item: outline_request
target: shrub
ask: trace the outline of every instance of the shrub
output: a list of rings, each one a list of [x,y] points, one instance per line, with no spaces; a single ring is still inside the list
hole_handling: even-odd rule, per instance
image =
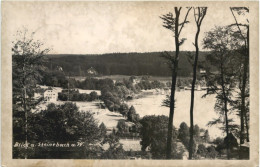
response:
[[[128,117],[128,120],[135,123],[139,121],[140,117],[139,114],[136,113],[134,106],[131,106],[128,112],[127,119]]]
[[[93,101],[98,99],[98,95],[97,92],[93,91],[90,93],[90,101]]]
[[[123,135],[124,133],[128,133],[129,132],[129,128],[127,124],[126,125],[125,120],[119,120],[117,124],[117,126],[118,132],[117,130],[118,135]]]
[[[207,147],[207,158],[215,159],[218,154],[218,152],[216,151],[214,146],[211,146]]]
[[[103,144],[104,144],[108,143],[109,145],[109,149],[104,152],[101,156],[102,159],[125,159],[127,158],[127,154],[124,150],[122,144],[119,143],[119,139],[118,136],[115,135],[115,133],[111,133],[111,134],[106,136],[102,143]]]
[[[107,131],[107,129],[104,123],[102,122],[99,127],[101,135],[102,136],[104,137],[106,135]]]
[[[201,156],[206,157],[207,153],[207,149],[206,148],[203,144],[199,144],[198,147],[197,154],[199,154]]]

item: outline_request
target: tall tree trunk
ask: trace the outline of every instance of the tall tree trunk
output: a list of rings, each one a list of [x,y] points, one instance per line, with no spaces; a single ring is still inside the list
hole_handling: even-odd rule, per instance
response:
[[[249,60],[249,47],[250,43],[249,38],[249,27],[248,25],[247,38],[247,49],[246,47],[247,51],[246,64],[245,63],[246,70],[249,75],[249,68],[248,70]],[[244,114],[245,114],[246,131],[247,133],[247,142],[249,142],[249,131],[248,120],[246,112],[246,110]],[[249,86],[249,77],[247,77],[247,73],[246,76],[248,81],[248,88]],[[249,109],[248,112],[250,111]]]
[[[28,141],[27,136],[28,138],[27,134],[28,136],[27,132],[28,134],[28,124],[27,126],[28,121],[27,123],[28,116],[26,104],[26,95],[27,97],[26,87],[24,87],[24,93],[23,102],[23,106],[25,114],[25,159],[27,159],[28,153]]]
[[[246,113],[244,114],[245,118],[246,132],[246,136],[247,138],[246,139],[248,143],[249,141],[249,132],[248,119]]]
[[[228,117],[227,112],[228,112],[227,105],[227,98],[225,90],[224,76],[223,65],[221,62],[221,81],[222,93],[224,102],[224,106],[225,120],[225,127],[227,140],[226,141],[227,157],[227,159],[230,159],[230,148],[229,133]]]
[[[247,52],[244,56],[243,74],[242,88],[241,93],[241,104],[242,102],[241,106],[240,121],[241,126],[240,137],[240,145],[243,144],[244,144],[244,123],[245,125],[244,121],[245,109],[246,108],[245,99],[246,94],[245,92],[247,80],[247,73],[248,63]]]
[[[244,96],[243,89],[241,93],[241,98],[242,102],[240,116],[240,129],[241,127],[240,134],[240,145],[243,144],[244,144],[244,111],[245,111],[244,107],[245,103],[244,105],[245,99],[244,101]]]
[[[241,93],[241,104],[240,121],[241,130],[240,133],[240,145],[244,143],[244,119],[246,112],[245,96],[246,96],[245,92],[247,80],[248,67],[249,59],[249,24],[247,28],[247,34],[245,38],[240,28],[240,26],[237,20],[235,15],[234,15],[232,7],[230,7],[231,12],[235,20],[236,25],[240,33],[244,40],[245,45],[244,48],[244,53],[243,70],[242,88]],[[239,155],[240,157],[241,155],[241,151]],[[247,12],[250,10],[247,8],[248,11]],[[248,134],[248,131],[247,132]]]
[[[189,159],[192,159],[193,153],[193,147],[194,143],[193,142],[194,130],[193,119],[194,101],[194,93],[196,81],[197,71],[197,65],[199,54],[198,37],[199,37],[200,29],[201,24],[206,14],[207,8],[203,7],[204,8],[198,7],[198,13],[196,18],[196,15],[195,8],[193,8],[194,10],[194,16],[197,28],[197,31],[195,37],[195,44],[194,44],[196,49],[195,58],[193,66],[193,77],[191,93],[191,97],[190,112],[190,133],[189,150]]]
[[[200,32],[200,28],[201,27],[197,26],[197,30],[195,38],[195,43],[196,51],[194,63],[193,68],[193,77],[191,93],[191,97],[190,112],[190,133],[189,150],[189,159],[192,159],[193,149],[193,135],[194,131],[193,126],[194,128],[193,121],[193,117],[194,101],[194,92],[196,81],[197,64],[198,60],[199,52],[198,41],[198,37]]]
[[[228,122],[228,118],[227,111],[228,113],[227,108],[227,100],[224,96],[225,100],[224,101],[225,115],[226,129],[227,140],[225,141],[227,141],[226,145],[227,149],[227,159],[230,159],[230,148],[229,133]]]
[[[23,64],[23,78],[22,82],[23,90],[24,91],[23,94],[23,106],[25,114],[25,159],[27,159],[28,153],[28,138],[27,140],[28,134],[28,125],[27,125],[28,123],[27,118],[28,120],[28,115],[26,103],[27,103],[26,99],[27,95],[26,84],[25,85],[26,81],[26,70],[25,61]]]
[[[241,123],[240,140],[240,147],[243,143],[244,144],[245,133],[243,132],[245,131],[244,128],[245,123],[244,122],[244,117],[246,122],[247,137],[247,141],[249,141],[248,126],[247,120],[246,117],[246,106],[245,102],[246,94],[246,89],[248,77],[247,78],[248,73],[249,57],[249,26],[247,30],[247,35],[245,43],[244,61],[243,68],[243,78],[242,82],[241,99],[242,102],[241,107],[241,112],[240,119]],[[243,157],[242,156],[242,153],[240,149],[239,158]]]
[[[171,158],[172,146],[172,139],[173,121],[175,105],[175,90],[177,75],[178,69],[179,51],[179,36],[178,32],[179,22],[179,16],[180,12],[176,6],[175,8],[176,19],[175,22],[175,47],[176,45],[175,60],[173,65],[172,80],[171,90],[170,105],[170,110],[168,127],[167,142],[166,154],[166,158],[169,159]]]

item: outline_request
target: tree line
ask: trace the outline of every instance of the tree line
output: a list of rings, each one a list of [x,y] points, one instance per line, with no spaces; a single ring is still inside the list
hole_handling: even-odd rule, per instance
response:
[[[150,53],[114,53],[98,55],[48,55],[49,62],[48,67],[50,69],[55,70],[57,66],[62,68],[65,74],[65,75],[78,76],[88,76],[87,70],[92,67],[101,75],[129,75],[127,76],[135,75],[139,76],[143,75],[160,76],[171,76],[171,71],[167,67],[167,62],[162,56],[164,52],[152,52]],[[179,72],[180,76],[190,76],[192,72],[192,69],[189,65],[188,57],[186,56],[192,52],[180,52],[180,64],[181,64]],[[202,58],[200,64],[202,64],[207,52],[200,52]],[[169,52],[174,54],[174,51]]]
[[[99,97],[97,93],[98,92],[93,91],[90,93],[89,94],[85,93],[79,93],[79,90],[69,89],[65,90],[62,90],[62,92],[58,93],[58,100],[65,101],[94,101],[99,99]]]

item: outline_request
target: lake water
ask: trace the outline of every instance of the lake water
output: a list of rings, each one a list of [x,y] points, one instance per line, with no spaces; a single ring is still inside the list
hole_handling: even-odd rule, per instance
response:
[[[213,118],[218,118],[218,114],[214,111],[215,99],[215,95],[209,95],[205,98],[200,98],[207,92],[203,91],[195,91],[194,112],[194,125],[197,124],[201,128],[208,129],[211,138],[215,138],[221,136],[223,137],[224,135],[220,129],[215,125],[211,127],[206,126],[208,122],[213,120]],[[164,115],[169,116],[169,108],[167,107],[161,106],[162,102],[166,97],[166,95],[155,94],[153,95],[148,95],[142,98],[132,100],[127,102],[130,108],[132,104],[135,108],[137,113],[142,117],[146,115]],[[184,91],[176,92],[175,98],[176,100],[176,106],[175,110],[173,123],[175,127],[179,128],[180,123],[186,122],[189,127],[190,121],[190,102],[191,90],[186,90]],[[237,121],[238,119],[236,116],[235,118]]]

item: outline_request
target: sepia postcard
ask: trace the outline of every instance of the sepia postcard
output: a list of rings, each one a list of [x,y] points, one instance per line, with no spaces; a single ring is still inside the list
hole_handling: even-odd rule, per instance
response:
[[[63,166],[74,167],[93,166],[97,167],[118,166],[140,167],[145,166],[175,166],[258,167],[259,161],[259,1],[254,1],[2,1],[1,6],[1,68],[1,127],[1,167],[50,167]]]

